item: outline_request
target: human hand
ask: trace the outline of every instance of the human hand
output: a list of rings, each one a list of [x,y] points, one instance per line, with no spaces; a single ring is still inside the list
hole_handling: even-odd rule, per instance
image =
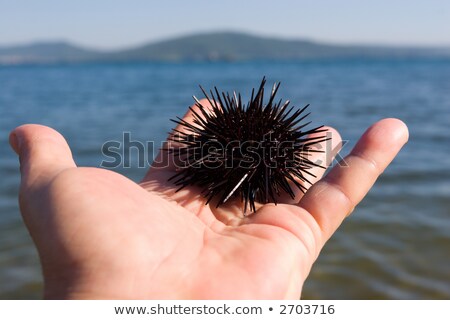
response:
[[[262,205],[255,214],[243,217],[238,202],[217,208],[213,205],[207,205],[196,187],[189,187],[175,193],[176,188],[166,180],[173,174],[174,167],[152,167],[139,185],[116,173],[99,168],[78,168],[73,161],[69,147],[63,137],[53,129],[37,125],[24,125],[11,132],[10,143],[19,156],[21,165],[21,183],[19,201],[23,219],[38,249],[44,276],[44,297],[52,299],[73,298],[104,299],[299,299],[304,282],[321,249],[345,218],[362,199],[408,138],[408,130],[400,120],[386,118],[369,128],[346,159],[347,166],[335,166],[327,175],[312,186],[305,195],[297,194],[295,201],[276,205],[270,204]],[[338,133],[330,128],[333,148],[337,149],[341,142]],[[324,174],[323,169],[315,168],[316,180]],[[318,160],[325,161],[325,154],[317,154]],[[192,121],[192,115],[189,111],[184,118]],[[170,156],[162,151],[158,159]]]

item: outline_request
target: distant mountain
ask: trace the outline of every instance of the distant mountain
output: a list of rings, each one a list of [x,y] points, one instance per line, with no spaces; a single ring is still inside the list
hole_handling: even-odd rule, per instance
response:
[[[136,48],[108,54],[106,58],[114,60],[158,60],[171,61],[190,60],[196,61],[219,60],[248,60],[271,59],[295,59],[307,57],[314,57],[315,54],[323,55],[329,48],[329,46],[317,44],[309,41],[299,40],[292,41],[254,36],[240,33],[222,32],[224,33],[215,33],[191,35],[149,44]]]
[[[10,47],[0,47],[0,64],[43,63],[115,62],[160,61],[174,62],[187,61],[235,61],[258,60],[294,60],[340,58],[344,59],[355,58],[419,58],[450,57],[450,48],[413,48],[378,46],[363,46],[333,45],[304,40],[293,40],[256,36],[247,34],[231,32],[217,32],[191,35],[152,43],[131,49],[109,52],[102,52],[86,49],[64,42],[38,43],[29,45]]]
[[[43,42],[39,43],[35,43],[26,45],[7,47],[0,47],[0,64],[10,64],[33,63],[65,63],[85,61],[96,59],[99,55],[99,52],[92,50],[84,49],[66,42]]]
[[[324,44],[305,40],[290,40],[256,36],[240,33],[223,32],[219,33],[208,33],[191,35],[149,44],[136,48],[108,54],[103,57],[107,60],[124,61],[130,60],[137,61],[189,61],[228,60],[232,61],[253,60],[299,60],[310,59],[366,57],[370,58],[393,57],[417,57],[443,55],[450,56],[450,50],[438,49],[408,48],[399,48],[372,46],[352,46]]]

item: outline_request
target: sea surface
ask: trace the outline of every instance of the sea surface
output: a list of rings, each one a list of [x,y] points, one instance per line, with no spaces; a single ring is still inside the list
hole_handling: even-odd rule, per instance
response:
[[[168,119],[183,115],[192,101],[192,95],[201,96],[199,84],[208,89],[216,85],[222,90],[237,90],[247,98],[252,87],[258,86],[264,75],[270,83],[281,81],[280,97],[291,100],[296,107],[311,104],[311,118],[315,124],[325,124],[337,128],[344,139],[349,141],[342,153],[347,153],[368,126],[381,118],[394,117],[402,119],[410,128],[410,141],[380,178],[367,196],[324,248],[304,287],[303,297],[311,299],[450,299],[450,61],[415,60],[411,61],[338,61],[274,63],[268,62],[232,63],[68,65],[0,67],[0,299],[32,299],[42,297],[42,276],[36,251],[22,222],[17,202],[19,182],[18,159],[8,146],[8,135],[11,129],[25,123],[37,123],[50,126],[61,132],[69,142],[78,165],[98,167],[105,158],[101,151],[102,143],[111,140],[121,141],[124,132],[129,132],[132,140],[161,142],[173,125]],[[137,182],[148,168],[138,168],[137,156],[132,154],[131,167],[116,169]]]

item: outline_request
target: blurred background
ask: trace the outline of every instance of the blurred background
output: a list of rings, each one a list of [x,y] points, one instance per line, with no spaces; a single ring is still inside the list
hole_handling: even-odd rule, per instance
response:
[[[334,126],[348,142],[343,152],[347,153],[367,127],[381,118],[396,117],[406,122],[410,130],[410,141],[377,182],[368,195],[325,247],[305,285],[302,297],[308,299],[450,299],[450,132],[450,1],[362,1],[237,1],[217,2],[196,0],[153,2],[141,0],[131,1],[44,1],[0,1],[0,299],[33,299],[42,297],[42,277],[36,251],[21,219],[17,203],[19,180],[18,161],[8,145],[8,134],[16,126],[26,123],[38,123],[50,126],[61,132],[69,142],[78,165],[98,167],[104,158],[100,146],[109,139],[121,141],[123,132],[130,132],[133,140],[154,141],[157,147],[172,126],[169,119],[182,115],[192,102],[192,95],[202,96],[198,86],[240,91],[245,98],[265,75],[269,83],[281,81],[280,96],[299,107],[310,104],[314,123]],[[147,169],[138,169],[137,155],[132,153],[131,168],[116,170],[138,182]],[[155,155],[148,149],[150,160]]]

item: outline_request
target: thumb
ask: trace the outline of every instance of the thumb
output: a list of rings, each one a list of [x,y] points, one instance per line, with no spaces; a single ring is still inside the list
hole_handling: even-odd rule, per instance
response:
[[[58,173],[68,168],[72,168],[76,166],[73,160],[69,146],[63,136],[55,130],[45,126],[32,124],[26,124],[18,127],[11,132],[9,140],[12,147],[19,157],[22,180],[21,179],[22,188],[37,187],[44,185],[51,181]]]

